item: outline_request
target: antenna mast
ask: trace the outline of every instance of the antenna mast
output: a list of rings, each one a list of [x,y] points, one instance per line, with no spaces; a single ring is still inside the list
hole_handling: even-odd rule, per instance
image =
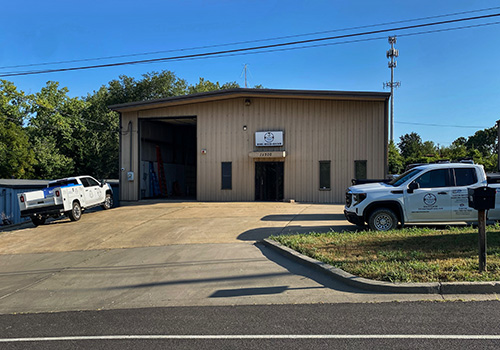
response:
[[[391,44],[391,48],[386,53],[387,58],[390,58],[390,62],[388,62],[388,66],[391,70],[391,81],[383,84],[384,88],[387,87],[391,87],[391,101],[390,122],[390,140],[394,142],[394,88],[400,87],[401,83],[399,82],[394,82],[394,69],[398,65],[394,58],[399,56],[399,50],[395,49],[394,45],[396,42],[396,36],[390,36],[387,41]]]
[[[244,67],[244,72],[245,84],[245,88],[247,88],[247,64],[245,64]]]

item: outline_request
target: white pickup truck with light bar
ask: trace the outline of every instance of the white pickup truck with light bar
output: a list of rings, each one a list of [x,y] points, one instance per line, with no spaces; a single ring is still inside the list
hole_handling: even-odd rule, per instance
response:
[[[18,200],[21,213],[21,217],[30,217],[35,226],[43,225],[48,217],[52,217],[56,218],[64,214],[69,217],[71,221],[76,221],[80,219],[83,211],[92,207],[100,206],[104,209],[110,209],[113,205],[113,193],[110,185],[106,183],[101,183],[89,176],[80,176],[61,179],[49,182],[48,187],[42,190],[35,191],[18,194]]]
[[[487,215],[488,220],[500,220],[500,197],[498,193],[500,186],[498,174],[487,176],[482,165],[463,163],[446,163],[442,164],[431,164],[416,166],[389,182],[369,183],[351,186],[346,190],[346,201],[344,212],[347,221],[360,226],[367,224],[371,230],[384,231],[397,228],[398,224],[429,223],[468,222],[478,222],[478,212],[469,206],[468,189],[487,186],[496,189],[495,202],[495,209],[488,210]]]

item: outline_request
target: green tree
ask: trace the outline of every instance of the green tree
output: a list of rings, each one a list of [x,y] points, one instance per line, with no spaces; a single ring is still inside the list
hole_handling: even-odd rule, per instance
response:
[[[79,173],[90,174],[98,178],[118,178],[119,132],[119,121],[118,114],[108,109],[109,101],[114,98],[106,87],[100,87],[102,88],[85,98],[86,108],[82,113],[83,119],[86,126],[82,134],[82,138],[85,144],[83,151],[84,162],[78,165],[78,169]]]
[[[229,82],[222,85],[221,86],[219,82],[213,83],[200,77],[199,82],[195,85],[190,85],[188,89],[188,94],[192,94],[197,93],[214,91],[228,89],[237,88],[241,87],[235,82]]]
[[[404,169],[404,162],[403,158],[399,152],[399,151],[393,141],[391,140],[388,146],[388,159],[389,173],[392,174],[400,174]]]
[[[187,94],[188,91],[187,82],[183,79],[178,78],[173,72],[165,70],[161,72],[151,72],[142,75],[142,79],[138,80],[132,77],[121,75],[119,79],[110,81],[106,88],[108,90],[107,103],[112,104],[117,104],[129,102],[158,99]]]
[[[426,141],[422,143],[421,154],[426,156],[429,157],[439,157],[439,151],[437,147],[433,141]]]
[[[469,137],[466,142],[465,145],[468,150],[474,149],[479,151],[483,156],[487,156],[491,155],[496,151],[497,131],[496,126],[491,128],[477,131],[474,135]]]
[[[403,157],[406,163],[410,163],[423,155],[422,151],[423,145],[421,137],[417,133],[413,132],[411,133],[400,136],[400,141],[398,144],[399,149],[401,150],[401,154]]]
[[[0,178],[28,178],[33,176],[33,166],[35,162],[33,151],[29,143],[28,135],[23,127],[23,123],[28,113],[29,104],[27,102],[28,98],[22,91],[18,91],[14,84],[4,80],[0,80]]]
[[[34,148],[36,161],[35,170],[37,177],[51,179],[73,175],[76,171],[76,164],[83,161],[83,155],[82,150],[85,146],[81,136],[84,127],[80,112],[84,109],[84,101],[77,98],[71,98],[67,96],[68,88],[60,88],[57,82],[49,81],[39,92],[35,94],[32,100],[30,113],[31,113],[28,129],[30,141]]]

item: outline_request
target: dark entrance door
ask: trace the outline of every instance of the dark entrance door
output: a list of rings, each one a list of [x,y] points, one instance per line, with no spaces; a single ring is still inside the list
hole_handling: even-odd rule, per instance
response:
[[[284,197],[284,162],[255,162],[255,201],[281,201]]]

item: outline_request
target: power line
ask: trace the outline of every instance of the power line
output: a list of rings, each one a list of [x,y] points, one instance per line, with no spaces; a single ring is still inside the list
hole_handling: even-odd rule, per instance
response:
[[[291,35],[270,38],[251,40],[236,42],[220,44],[209,45],[187,48],[164,50],[149,52],[109,56],[61,61],[38,63],[20,65],[2,66],[0,69],[30,67],[51,65],[71,63],[95,61],[119,58],[153,55],[163,53],[188,51],[213,48],[218,47],[223,47],[261,42],[272,41],[324,34],[338,32],[353,30],[383,26],[396,24],[413,22],[438,18],[448,17],[472,13],[482,12],[500,9],[500,6],[489,8],[465,11],[446,14],[423,17],[389,22],[359,26],[337,29]]]
[[[235,49],[178,56],[141,60],[105,64],[54,69],[22,72],[12,72],[0,75],[0,77],[21,76],[48,73],[82,70],[120,66],[145,63],[152,63],[191,58],[206,57],[236,53],[253,51],[279,47],[283,47],[309,43],[361,36],[412,29],[454,23],[474,20],[491,18],[500,16],[500,12],[494,14],[464,18],[435,22],[400,27],[396,28],[384,29],[358,33],[354,33],[342,35],[289,42],[266,45]]]
[[[465,128],[483,129],[490,128],[486,126],[470,126],[460,125],[440,124],[425,123],[407,122],[403,122],[399,121],[394,123],[401,124],[413,125],[422,126],[443,127]]]
[[[326,43],[293,47],[289,47],[285,48],[264,50],[256,52],[248,52],[228,54],[220,55],[216,55],[209,57],[197,57],[182,59],[174,59],[169,61],[173,62],[193,60],[199,59],[214,58],[229,57],[260,54],[267,53],[288,51],[304,49],[338,45],[345,44],[365,42],[379,40],[387,40],[387,36],[380,36],[378,37],[367,38],[363,39],[349,40],[331,43]],[[425,31],[405,34],[399,34],[398,37],[412,36],[419,35],[443,32],[457,30],[467,29],[500,24],[500,21],[489,23],[457,27],[434,30]]]

